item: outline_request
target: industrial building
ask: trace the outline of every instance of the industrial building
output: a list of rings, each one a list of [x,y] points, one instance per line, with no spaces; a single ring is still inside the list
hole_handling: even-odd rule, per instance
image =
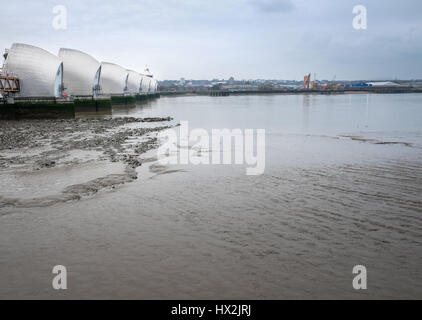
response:
[[[30,45],[14,43],[5,55],[5,60],[3,68],[3,74],[19,78],[20,88],[19,92],[13,94],[16,97],[61,97],[63,93],[63,63],[57,56],[43,49]]]
[[[59,52],[58,56],[63,62],[63,66],[64,70],[63,77],[64,88],[67,95],[78,97],[89,96],[98,96],[101,92],[100,84],[101,72],[101,64],[96,59],[89,55],[78,50],[61,48]]]
[[[397,83],[393,82],[370,82],[369,81],[368,86],[373,87],[400,87],[401,85]]]

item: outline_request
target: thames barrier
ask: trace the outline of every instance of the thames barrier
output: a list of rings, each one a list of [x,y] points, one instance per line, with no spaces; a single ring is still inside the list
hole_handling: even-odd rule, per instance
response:
[[[96,112],[111,109],[112,104],[132,104],[137,101],[158,98],[158,82],[147,68],[142,72],[128,70],[117,64],[106,62],[100,62],[90,55],[78,50],[63,48],[55,55],[41,48],[26,44],[14,43],[10,49],[6,49],[4,55],[4,63],[0,72],[0,119],[43,118],[70,118],[75,116],[75,111],[79,110]]]

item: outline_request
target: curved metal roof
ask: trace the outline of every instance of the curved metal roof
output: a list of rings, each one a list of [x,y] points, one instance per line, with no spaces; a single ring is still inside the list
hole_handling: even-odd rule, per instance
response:
[[[157,80],[152,78],[149,79],[151,79],[150,81],[149,92],[151,93],[155,93],[157,92],[158,84]]]
[[[62,95],[63,73],[63,66],[62,62],[58,57],[43,49],[26,44],[14,43],[9,51],[4,66],[4,72],[19,77],[20,83],[20,93],[16,96],[23,97],[58,97]]]
[[[158,90],[158,82],[155,78],[154,81],[153,91],[155,94]]]
[[[128,70],[129,75],[128,77],[128,81],[127,85],[128,93],[136,94],[140,93],[141,89],[141,86],[142,76],[138,73],[134,71],[130,70]]]
[[[70,95],[77,96],[94,95],[94,89],[98,90],[98,87],[101,75],[101,64],[91,56],[83,52],[73,49],[61,48],[58,55],[63,62],[64,72],[63,78],[64,86],[66,89],[66,93]]]
[[[149,89],[151,78],[147,77],[148,76],[141,75],[141,87],[142,93],[148,93],[149,91]]]
[[[123,94],[126,92],[127,88],[129,72],[121,66],[111,63],[103,62],[101,64],[101,71],[100,84],[103,94],[110,94],[114,95]]]

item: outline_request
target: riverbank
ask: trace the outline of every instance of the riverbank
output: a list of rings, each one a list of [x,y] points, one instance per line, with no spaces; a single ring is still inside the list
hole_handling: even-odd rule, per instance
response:
[[[278,89],[264,90],[266,89],[258,90],[207,90],[203,89],[179,91],[166,91],[164,87],[160,93],[161,96],[193,96],[197,95],[204,96],[218,96],[241,95],[328,95],[351,94],[368,94],[372,93],[377,94],[392,94],[415,93],[422,93],[422,88],[404,87],[366,87],[364,88],[355,88],[333,89]]]

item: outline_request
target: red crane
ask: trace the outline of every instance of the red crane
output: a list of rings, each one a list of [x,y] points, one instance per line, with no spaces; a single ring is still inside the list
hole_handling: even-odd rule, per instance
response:
[[[304,89],[309,89],[310,87],[311,78],[311,74],[308,75],[307,74],[304,78],[304,82],[303,85]]]

